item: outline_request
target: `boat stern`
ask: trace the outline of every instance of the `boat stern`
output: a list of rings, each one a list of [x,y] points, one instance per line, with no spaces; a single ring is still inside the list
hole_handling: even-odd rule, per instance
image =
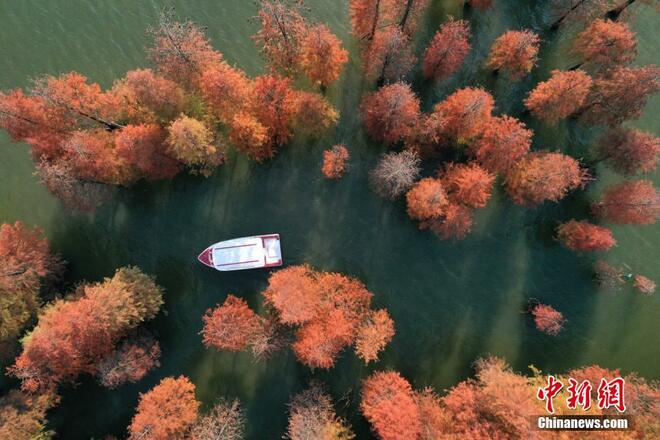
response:
[[[215,267],[213,266],[212,255],[212,246],[206,249],[199,254],[198,259],[200,262],[209,267]]]

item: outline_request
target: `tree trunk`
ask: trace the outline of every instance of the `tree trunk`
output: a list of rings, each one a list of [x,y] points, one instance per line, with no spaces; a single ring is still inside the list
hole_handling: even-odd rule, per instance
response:
[[[550,26],[550,30],[554,31],[558,29],[562,22],[567,18],[569,14],[583,4],[585,0],[581,0],[573,6],[566,11],[564,15],[563,15]]]
[[[403,15],[399,24],[402,30],[403,30],[408,19],[414,2],[416,0],[407,0],[406,7]]]
[[[381,0],[376,0],[374,16],[372,24],[372,28],[369,35],[367,37],[368,41],[372,40],[375,34],[379,16],[379,11]]]
[[[623,4],[609,11],[605,14],[605,17],[613,21],[617,21],[620,17],[620,16],[626,8],[633,4],[636,0],[626,0]]]

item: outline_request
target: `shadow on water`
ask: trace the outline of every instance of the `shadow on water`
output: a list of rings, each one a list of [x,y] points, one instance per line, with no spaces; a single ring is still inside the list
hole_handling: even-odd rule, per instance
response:
[[[505,357],[518,372],[531,364],[553,373],[593,362],[657,379],[658,346],[649,346],[657,331],[658,299],[633,295],[628,288],[618,294],[599,292],[593,284],[592,264],[597,257],[578,255],[560,247],[553,238],[556,224],[571,218],[587,218],[589,203],[603,191],[600,181],[560,202],[529,210],[513,205],[499,188],[486,208],[478,211],[473,233],[461,242],[441,241],[409,220],[402,200],[392,203],[379,199],[367,189],[368,173],[386,147],[367,142],[357,113],[362,93],[375,87],[363,79],[358,49],[348,34],[347,2],[307,1],[315,18],[328,23],[352,52],[342,80],[326,93],[342,114],[338,126],[320,139],[297,139],[266,164],[254,164],[230,152],[229,162],[208,179],[183,175],[169,182],[142,184],[123,192],[93,216],[78,216],[66,211],[36,183],[27,154],[13,145],[0,165],[7,187],[0,186],[0,215],[3,222],[18,219],[44,227],[52,244],[70,264],[66,282],[98,281],[123,265],[138,265],[166,289],[164,310],[145,326],[159,337],[162,350],[161,367],[139,382],[109,392],[85,376],[77,386],[62,387],[63,403],[49,414],[50,425],[63,439],[99,438],[108,433],[123,437],[139,397],[166,376],[188,375],[197,386],[197,396],[208,409],[219,396],[239,397],[247,409],[249,439],[279,439],[286,428],[286,405],[290,397],[315,379],[324,382],[335,398],[337,410],[353,424],[359,438],[371,438],[368,425],[358,412],[360,381],[374,370],[397,369],[418,389],[429,385],[440,391],[471,375],[474,359],[491,354]],[[197,263],[195,257],[206,245],[223,239],[279,231],[286,265],[307,263],[320,269],[344,272],[361,278],[374,294],[374,306],[388,308],[398,331],[379,361],[366,366],[347,349],[331,371],[311,371],[298,363],[290,349],[265,362],[256,363],[245,353],[234,354],[204,349],[199,335],[205,310],[222,302],[229,292],[244,298],[258,310],[269,273],[263,270],[220,274]],[[495,10],[484,12],[463,8],[457,0],[433,0],[425,25],[415,39],[418,58],[448,13],[471,21],[473,51],[455,76],[439,83],[424,81],[419,64],[409,78],[427,110],[458,87],[483,86],[496,96],[496,113],[518,115],[535,132],[533,149],[560,150],[584,158],[599,131],[577,126],[573,120],[550,127],[523,113],[522,101],[536,82],[547,79],[551,70],[572,64],[566,53],[574,29],[551,33],[542,30],[548,18],[544,2],[498,1]],[[21,86],[29,75],[77,69],[107,85],[125,70],[144,65],[144,28],[152,22],[162,2],[113,2],[112,6],[92,6],[87,2],[78,2],[79,15],[48,11],[41,1],[29,0],[15,11],[0,5],[0,21],[7,19],[15,35],[0,26],[0,41],[15,41],[20,55],[29,54],[25,31],[49,24],[35,39],[44,43],[44,53],[24,64],[14,63],[0,77],[2,87]],[[206,26],[217,48],[252,75],[260,73],[263,65],[250,38],[256,27],[247,21],[255,12],[252,2],[185,1],[175,1],[179,14]],[[543,40],[539,67],[515,85],[483,68],[491,43],[507,29],[539,29]],[[608,253],[608,259],[629,264],[648,276],[659,278],[657,263],[660,236],[655,229],[614,228],[620,246]],[[529,298],[536,298],[560,310],[568,320],[565,330],[555,338],[538,333],[530,317],[522,313]],[[351,169],[340,181],[323,180],[320,171],[322,150],[344,142],[351,152]],[[645,23],[640,30],[640,54],[658,54],[647,46],[656,24]],[[121,28],[123,39],[103,44]],[[56,46],[68,42],[67,51]],[[103,23],[97,31],[88,28]]]

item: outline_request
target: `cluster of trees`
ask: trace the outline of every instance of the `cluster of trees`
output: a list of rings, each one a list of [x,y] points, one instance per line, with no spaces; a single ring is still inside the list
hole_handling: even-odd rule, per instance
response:
[[[17,222],[13,224],[0,224],[0,351],[5,355],[10,354],[17,339],[25,328],[38,312],[41,301],[39,292],[63,272],[63,261],[51,251],[47,240],[39,228],[30,228],[21,222]]]
[[[112,185],[128,186],[140,179],[154,180],[171,178],[183,169],[208,176],[224,160],[226,144],[230,144],[257,162],[269,158],[297,132],[313,135],[330,127],[338,118],[337,111],[319,94],[295,89],[290,78],[280,75],[279,70],[290,72],[295,67],[312,81],[325,87],[337,79],[348,56],[336,37],[323,25],[307,25],[298,13],[278,0],[262,2],[259,17],[262,27],[256,37],[274,72],[251,79],[241,70],[228,64],[220,53],[213,48],[201,29],[190,21],[177,22],[170,8],[161,14],[158,25],[149,31],[154,41],[148,52],[155,68],[130,71],[107,91],[76,72],[39,78],[27,92],[17,89],[0,94],[0,125],[14,140],[28,142],[41,179],[63,202],[80,209],[91,210],[106,198]]]
[[[383,350],[394,335],[394,323],[385,309],[375,310],[370,308],[373,295],[359,280],[337,273],[317,271],[308,266],[292,266],[272,273],[268,287],[263,293],[267,308],[267,317],[261,317],[251,310],[245,301],[232,295],[228,296],[223,304],[207,311],[204,317],[204,326],[201,333],[206,346],[233,351],[241,351],[249,348],[257,357],[266,355],[284,346],[293,332],[292,347],[298,359],[311,368],[331,368],[340,352],[347,347],[353,345],[356,353],[365,363],[376,360],[379,352]]]
[[[134,382],[142,378],[150,368],[157,366],[160,352],[156,342],[143,337],[137,339],[129,337],[141,323],[153,318],[158,312],[162,304],[162,290],[152,278],[133,266],[117,269],[113,277],[98,283],[81,285],[68,298],[56,300],[42,309],[36,326],[22,339],[23,351],[8,370],[9,374],[20,379],[22,389],[29,392],[42,392],[54,389],[60,384],[74,381],[82,373],[97,375],[102,384],[113,387],[128,381]]]

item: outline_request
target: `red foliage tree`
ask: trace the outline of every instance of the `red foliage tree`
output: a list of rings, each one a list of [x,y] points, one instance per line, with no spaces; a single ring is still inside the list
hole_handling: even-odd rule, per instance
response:
[[[347,167],[346,163],[350,156],[347,148],[343,145],[335,145],[330,149],[323,152],[323,159],[322,172],[325,177],[329,179],[337,179],[342,177]]]
[[[300,57],[300,69],[312,83],[318,84],[322,87],[326,87],[338,80],[341,74],[343,67],[348,60],[348,52],[342,47],[341,42],[325,25],[321,24],[311,27],[303,39]]]
[[[557,229],[558,238],[562,245],[570,249],[577,251],[593,251],[608,250],[617,243],[610,230],[606,228],[592,224],[586,221],[580,221],[572,220],[562,224]]]
[[[536,64],[540,41],[539,36],[534,32],[527,30],[521,31],[509,31],[498,37],[491,48],[487,64],[491,69],[504,71],[510,79],[515,81],[520,79],[530,72]]]
[[[182,440],[187,437],[188,431],[197,418],[199,403],[195,398],[195,386],[185,375],[177,378],[167,377],[145,394],[141,394],[136,413],[133,418],[129,427],[129,439],[134,440],[140,439],[145,440]]]
[[[429,229],[444,240],[452,239],[464,239],[471,230],[474,222],[472,209],[464,205],[456,203],[451,203],[446,207],[442,218],[430,222]]]
[[[199,27],[190,21],[180,22],[176,21],[173,8],[166,8],[160,14],[157,26],[148,30],[153,40],[153,46],[149,48],[149,55],[151,60],[156,66],[158,72],[186,87],[190,87],[197,83],[201,74],[208,66],[222,62],[222,55],[213,49],[210,42]]]
[[[564,324],[565,320],[562,314],[549,305],[539,304],[533,308],[532,312],[537,329],[540,331],[553,336],[558,334],[561,330]]]
[[[269,131],[253,114],[246,112],[238,112],[233,118],[230,124],[230,128],[229,139],[238,150],[245,153],[252,159],[258,162],[271,158],[275,155],[275,150],[273,141],[269,135]]]
[[[308,31],[307,25],[300,12],[300,4],[292,2],[290,4],[282,0],[264,0],[260,2],[260,7],[257,18],[260,23],[261,27],[253,39],[262,46],[261,51],[272,70],[287,73],[294,72],[300,62],[301,48],[302,42]]]
[[[267,128],[269,136],[276,145],[282,145],[289,141],[292,135],[291,130],[291,121],[297,110],[295,107],[296,102],[294,90],[291,87],[291,83],[289,79],[278,76],[266,75],[255,78],[253,92],[255,97],[259,97],[259,102],[254,105],[254,113],[260,123]]]
[[[423,73],[426,78],[432,78],[439,80],[448,77],[457,71],[463,63],[469,52],[471,47],[469,40],[470,36],[470,30],[468,22],[461,20],[455,20],[451,18],[447,22],[443,24],[435,35],[429,46],[426,50],[423,65]]]
[[[654,293],[656,289],[656,283],[651,279],[645,276],[639,274],[634,276],[633,285],[635,289],[639,292],[643,294],[649,295]]]
[[[383,440],[403,440],[416,439],[421,433],[422,423],[420,419],[420,414],[413,391],[408,381],[395,372],[376,372],[363,381],[362,398],[360,407],[363,414],[370,423],[375,433]]]
[[[619,67],[615,68],[605,76],[594,80],[591,92],[587,98],[584,109],[580,115],[581,120],[589,124],[600,124],[615,126],[628,119],[638,118],[649,97],[660,88],[660,69],[656,66],[636,67],[638,68]]]
[[[413,219],[421,221],[420,227],[427,227],[426,222],[441,217],[444,213],[449,201],[442,181],[435,178],[428,177],[423,179],[416,183],[406,195],[408,215]]]
[[[592,22],[588,27],[577,36],[572,45],[572,51],[582,58],[583,62],[595,65],[595,69],[608,69],[617,65],[628,63],[634,59],[637,53],[636,49],[637,45],[634,32],[625,23],[615,22],[609,20],[597,19]]]
[[[205,101],[210,106],[210,110],[224,123],[229,124],[237,113],[245,109],[253,100],[252,91],[252,84],[250,80],[244,72],[224,62],[209,65],[201,74],[198,86]]]
[[[315,286],[315,272],[308,266],[290,266],[290,267],[277,271],[270,276],[268,288],[263,293],[264,297],[279,313],[279,320],[285,324],[301,324],[311,320],[319,313],[322,302],[322,292]]]
[[[472,208],[484,208],[490,198],[493,184],[495,180],[495,176],[474,163],[468,164],[451,164],[442,171],[439,176],[447,193],[448,197],[453,203],[462,204]]]
[[[122,268],[117,271],[113,278],[100,283],[81,287],[78,292],[79,298],[70,300],[58,300],[46,308],[39,318],[38,324],[23,342],[23,351],[8,372],[22,380],[22,389],[29,391],[45,390],[62,382],[73,381],[81,373],[96,373],[100,361],[112,351],[117,340],[136,327],[143,321],[153,318],[162,304],[162,292],[152,279],[135,268]]]
[[[530,149],[533,132],[525,127],[522,122],[512,117],[506,116],[489,118],[484,125],[482,135],[469,145],[469,152],[481,166],[492,173],[502,173],[508,170],[524,156]]]
[[[531,206],[537,205],[547,200],[556,202],[561,199],[570,191],[579,187],[584,184],[587,178],[587,173],[580,166],[578,161],[568,156],[558,153],[540,151],[529,154],[517,163],[506,175],[505,180],[506,190],[516,204]]]
[[[632,128],[627,128],[619,127],[608,130],[598,141],[598,154],[600,158],[605,160],[608,165],[615,171],[628,176],[640,173],[646,173],[656,169],[657,157],[660,150],[660,139],[649,133]]]
[[[134,383],[142,379],[151,370],[160,366],[159,358],[161,353],[160,346],[156,340],[151,337],[145,336],[128,340],[124,342],[112,353],[106,357],[99,363],[97,375],[101,384],[106,387],[112,389],[116,388],[121,385],[128,382]]]
[[[355,343],[356,351],[357,355],[367,363],[371,361],[377,360],[379,352],[385,348],[395,334],[394,323],[385,309],[369,312],[359,328]]]
[[[186,96],[180,86],[168,79],[156,74],[150,69],[140,69],[127,72],[124,78],[117,82],[109,92],[119,97],[121,104],[120,109],[125,111],[127,119],[145,122],[168,121],[174,118],[184,110]]]
[[[393,82],[399,81],[403,77],[411,70],[416,60],[416,58],[412,51],[411,40],[399,27],[394,26],[390,26],[383,29],[378,30],[366,51],[364,60],[366,75],[368,78],[380,81]]]
[[[167,133],[159,124],[140,124],[138,125],[129,125],[116,132],[114,140],[116,152],[119,158],[136,168],[140,175],[153,180],[173,178],[180,170],[180,165],[178,161],[167,155],[165,141]]]
[[[655,223],[660,215],[660,195],[650,180],[637,180],[635,181],[628,181],[612,186],[606,190],[601,200],[593,206],[594,211],[603,219],[617,224],[637,224],[639,225]]]
[[[544,82],[540,82],[530,93],[525,102],[525,106],[537,117],[548,123],[553,124],[567,117],[581,109],[586,99],[592,84],[592,79],[587,74],[580,70],[570,71],[566,71],[552,70],[550,79]]]
[[[296,333],[296,340],[293,345],[294,352],[300,361],[313,368],[321,368],[328,369],[333,366],[338,355],[342,349],[350,345],[355,338],[356,324],[345,311],[338,308],[330,308],[327,312],[304,324]]]
[[[365,128],[369,135],[375,140],[390,144],[396,143],[406,138],[414,128],[420,115],[420,102],[408,84],[400,83],[385,86],[373,93],[366,95],[363,99],[360,109]]]
[[[446,134],[454,138],[460,143],[465,143],[478,136],[482,133],[491,116],[494,105],[494,99],[488,92],[482,89],[472,88],[465,88],[457,91],[450,95],[443,101],[437,104],[434,108],[434,112],[440,119],[444,121],[443,127]]]
[[[249,307],[245,301],[232,295],[228,295],[223,305],[207,311],[203,318],[204,326],[201,332],[203,339],[203,343],[207,346],[234,351],[242,351],[248,346],[253,338],[261,331],[262,327],[261,320]]]

